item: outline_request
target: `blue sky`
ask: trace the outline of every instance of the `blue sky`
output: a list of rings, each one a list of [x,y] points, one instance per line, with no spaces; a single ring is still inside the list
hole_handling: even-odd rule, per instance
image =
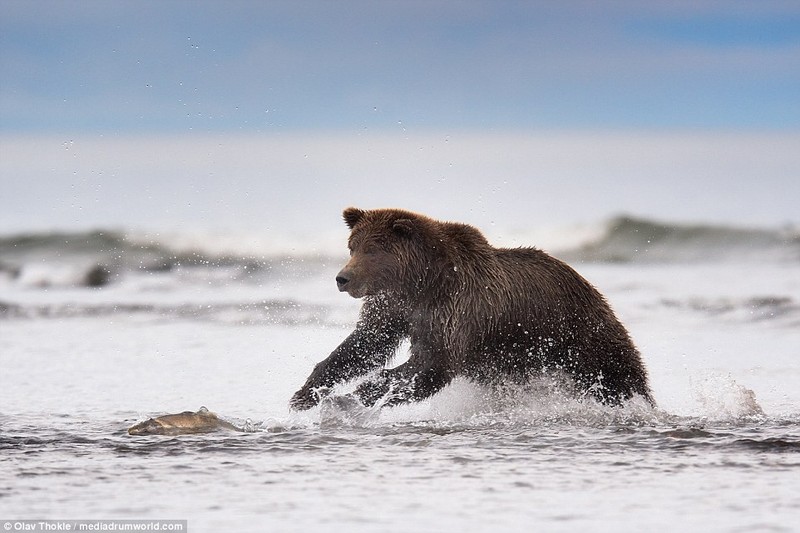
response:
[[[186,231],[195,228],[288,233],[304,226],[309,236],[338,222],[343,207],[402,207],[495,229],[498,234],[579,223],[593,224],[621,213],[658,219],[770,226],[800,223],[800,3],[796,0],[544,1],[464,0],[343,1],[0,0],[0,233],[44,229],[115,227]]]
[[[798,129],[800,123],[800,5],[795,1],[514,1],[216,1],[71,1],[3,0],[0,10],[0,123],[3,133],[72,132],[275,132],[305,130],[393,130],[620,129]]]

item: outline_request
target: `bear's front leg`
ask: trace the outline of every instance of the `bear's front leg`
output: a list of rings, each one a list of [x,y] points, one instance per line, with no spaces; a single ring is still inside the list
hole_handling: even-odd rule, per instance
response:
[[[295,409],[302,410],[308,409],[316,405],[324,394],[324,390],[363,374],[383,364],[385,358],[369,334],[362,327],[357,329],[350,335],[333,351],[329,357],[317,364],[303,386],[295,393],[290,401],[290,406]]]
[[[362,312],[362,317],[355,329],[326,359],[317,364],[305,383],[292,397],[289,404],[293,409],[304,410],[317,405],[327,389],[380,368],[393,356],[406,330],[406,325],[402,320],[387,318],[388,313],[379,314],[374,311],[374,306],[365,305],[366,310]]]
[[[393,369],[381,371],[378,377],[362,384],[356,389],[355,394],[365,406],[372,406],[384,398],[382,406],[390,406],[413,401],[419,401],[431,396],[446,386],[452,379],[452,375],[443,368],[435,367],[420,367],[410,361]]]

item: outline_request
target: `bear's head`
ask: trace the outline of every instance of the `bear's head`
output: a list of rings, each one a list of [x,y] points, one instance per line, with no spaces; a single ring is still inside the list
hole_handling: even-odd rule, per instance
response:
[[[402,297],[419,293],[434,275],[437,267],[447,262],[441,235],[441,224],[425,216],[402,210],[390,209],[363,210],[350,207],[343,212],[344,221],[351,230],[348,245],[351,256],[350,260],[338,274],[336,280],[339,290],[355,298],[385,294],[394,294]]]

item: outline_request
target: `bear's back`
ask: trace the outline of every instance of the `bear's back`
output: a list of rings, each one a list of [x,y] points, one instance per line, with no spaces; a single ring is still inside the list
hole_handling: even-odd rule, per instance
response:
[[[591,302],[593,304],[604,300],[597,290],[584,278],[571,267],[565,263],[536,248],[496,248],[494,253],[499,276],[513,288],[515,293],[521,296],[531,291],[536,298],[553,298],[562,303],[570,303],[577,305]]]

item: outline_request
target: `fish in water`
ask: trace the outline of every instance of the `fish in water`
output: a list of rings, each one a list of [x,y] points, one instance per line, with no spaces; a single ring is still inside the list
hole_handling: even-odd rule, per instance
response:
[[[150,418],[129,428],[128,435],[173,435],[203,433],[212,432],[222,429],[236,431],[246,431],[222,419],[205,407],[201,407],[197,412],[187,411],[181,413],[164,415],[156,418]]]

